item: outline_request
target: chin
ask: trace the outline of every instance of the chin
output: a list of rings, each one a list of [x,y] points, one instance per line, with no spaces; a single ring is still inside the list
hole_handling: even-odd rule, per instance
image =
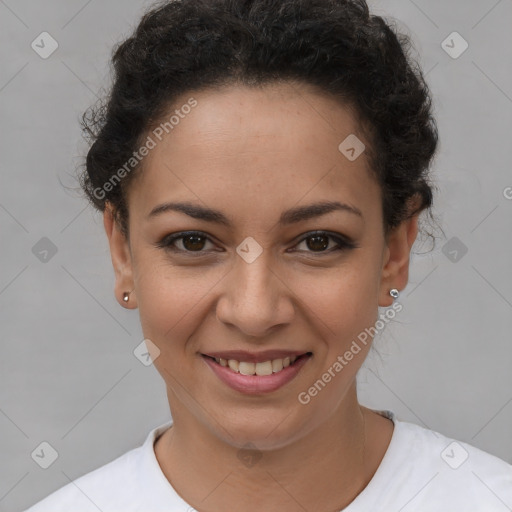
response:
[[[214,423],[212,427],[216,432],[217,436],[225,442],[239,449],[247,449],[249,444],[256,449],[263,451],[268,450],[274,450],[286,447],[306,435],[308,430],[307,425],[299,425],[293,419],[293,414],[281,414],[273,421],[270,419],[261,420],[261,414],[254,410],[254,414],[247,414],[237,411],[232,422],[225,417],[218,419],[218,423]],[[256,420],[257,415],[260,421]]]

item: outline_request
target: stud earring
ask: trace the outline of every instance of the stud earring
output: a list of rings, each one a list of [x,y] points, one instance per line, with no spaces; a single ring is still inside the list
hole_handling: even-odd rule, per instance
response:
[[[399,296],[399,291],[395,288],[394,288],[390,290],[389,293],[393,298],[393,299],[397,299]]]
[[[123,300],[124,302],[128,302],[129,300],[129,294],[128,292],[124,292],[123,295]]]

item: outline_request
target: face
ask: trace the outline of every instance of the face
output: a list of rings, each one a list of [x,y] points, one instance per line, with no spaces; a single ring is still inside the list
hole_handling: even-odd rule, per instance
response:
[[[241,446],[249,440],[264,448],[283,446],[307,434],[338,410],[354,387],[354,379],[371,345],[359,343],[360,351],[338,371],[332,369],[362,332],[378,320],[378,307],[393,304],[388,289],[406,286],[409,249],[416,235],[415,219],[394,231],[388,240],[384,239],[380,188],[369,172],[365,152],[351,162],[337,147],[351,133],[366,143],[350,110],[308,89],[281,84],[257,89],[238,87],[187,95],[172,108],[179,108],[192,96],[198,104],[164,135],[144,159],[144,168],[131,185],[128,197],[129,241],[125,240],[106,212],[105,223],[117,276],[116,296],[131,290],[129,307],[138,307],[144,336],[157,346],[160,352],[154,363],[166,383],[174,424],[199,425],[233,446]],[[271,349],[306,355],[291,379],[282,383],[278,371],[270,377],[278,382],[276,389],[240,389],[226,383],[203,354],[235,350],[258,354]],[[326,371],[333,376],[320,392],[307,393]]]

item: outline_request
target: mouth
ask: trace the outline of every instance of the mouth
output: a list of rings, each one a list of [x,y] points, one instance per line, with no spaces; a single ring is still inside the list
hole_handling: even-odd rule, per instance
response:
[[[261,359],[257,362],[241,361],[233,359],[226,359],[205,354],[201,354],[202,359],[219,381],[233,390],[248,395],[259,396],[276,391],[294,379],[313,356],[312,352],[307,352],[281,358],[266,360],[260,360],[266,357],[262,353],[257,356],[253,354],[253,358]]]
[[[288,367],[296,365],[303,360],[312,356],[312,352],[306,352],[301,354],[288,356],[281,358],[276,358],[258,362],[252,361],[239,360],[234,358],[226,359],[205,354],[200,354],[205,358],[209,359],[217,365],[230,370],[235,373],[247,376],[267,376],[279,373]]]

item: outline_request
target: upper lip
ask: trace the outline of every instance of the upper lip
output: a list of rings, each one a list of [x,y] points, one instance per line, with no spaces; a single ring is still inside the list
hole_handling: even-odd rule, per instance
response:
[[[310,352],[307,351],[296,351],[273,349],[275,350],[267,350],[259,352],[251,352],[239,350],[231,350],[205,353],[201,354],[215,358],[221,358],[227,360],[233,359],[238,361],[249,362],[263,362],[276,359],[283,359],[287,357],[299,356]]]

